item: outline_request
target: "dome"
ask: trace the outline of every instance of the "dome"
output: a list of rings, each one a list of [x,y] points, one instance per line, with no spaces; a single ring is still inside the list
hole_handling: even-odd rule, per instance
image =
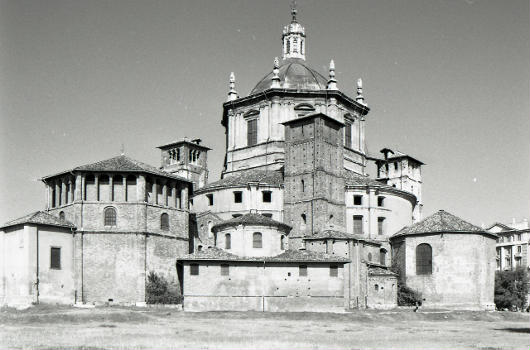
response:
[[[319,73],[306,65],[302,59],[295,59],[291,58],[283,61],[279,69],[280,84],[282,89],[307,90],[325,90],[327,85],[327,79]],[[259,93],[268,89],[271,88],[273,73],[271,72],[258,82],[256,86],[252,89],[251,94]]]

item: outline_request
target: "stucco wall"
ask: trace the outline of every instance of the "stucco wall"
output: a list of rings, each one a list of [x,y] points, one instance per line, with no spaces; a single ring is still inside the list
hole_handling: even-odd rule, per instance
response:
[[[73,241],[72,234],[69,229],[39,225],[20,225],[0,230],[0,271],[1,275],[0,294],[0,304],[9,306],[25,305],[36,302],[70,304],[74,302],[73,257]],[[50,253],[51,247],[61,248],[60,269],[50,269]],[[37,298],[37,288],[39,292]],[[37,279],[39,283],[37,287]]]
[[[199,264],[199,276],[190,275],[190,262],[183,262],[184,288],[184,310],[191,311],[224,310],[283,311],[344,311],[343,283],[343,267],[339,264],[338,277],[329,277],[330,263],[309,264],[305,263],[308,267],[308,277],[299,277],[299,263],[286,263],[268,264],[248,262],[229,262],[229,276],[221,276],[221,262],[194,262]]]
[[[284,236],[284,241],[285,243],[284,250],[287,249],[287,233],[280,231],[275,227],[253,226],[254,225],[244,226],[241,225],[236,227],[227,227],[217,232],[217,247],[239,256],[248,256],[252,257],[267,256],[274,256],[282,253],[281,244],[281,237]],[[253,234],[257,232],[261,233],[262,239],[262,248],[253,248]],[[226,234],[230,234],[231,247],[230,249],[226,249]]]
[[[424,306],[478,309],[493,309],[495,258],[495,239],[484,235],[467,233],[457,234],[448,233],[442,234],[415,236],[408,236],[404,238],[406,252],[405,257],[405,268],[401,267],[405,272],[405,281],[408,286],[423,293]],[[426,243],[432,246],[432,275],[416,275],[416,247],[422,243]]]
[[[193,197],[193,212],[199,214],[206,211],[211,211],[220,217],[225,220],[231,219],[236,214],[245,214],[250,212],[251,210],[261,214],[272,214],[272,219],[279,221],[283,221],[283,188],[276,186],[271,186],[260,184],[259,188],[254,185],[234,187],[230,187],[219,189],[212,189],[205,192],[201,192]],[[238,191],[242,192],[242,203],[234,203],[234,191]],[[271,203],[264,202],[262,192],[265,191],[271,191]],[[209,201],[207,195],[213,195],[213,205],[209,205]]]

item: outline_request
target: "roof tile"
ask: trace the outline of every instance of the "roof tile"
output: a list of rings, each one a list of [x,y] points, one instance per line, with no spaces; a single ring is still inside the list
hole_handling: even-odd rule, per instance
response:
[[[2,226],[0,228],[4,228],[17,225],[30,223],[31,224],[38,224],[70,228],[75,228],[74,224],[66,220],[63,220],[46,212],[41,211],[37,211],[17,219],[9,221]]]

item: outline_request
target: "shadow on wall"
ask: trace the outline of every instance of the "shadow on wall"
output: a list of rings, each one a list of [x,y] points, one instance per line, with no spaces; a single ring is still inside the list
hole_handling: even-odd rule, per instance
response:
[[[530,334],[530,328],[503,328],[499,329],[494,329],[497,330],[506,331],[516,333],[523,333]]]

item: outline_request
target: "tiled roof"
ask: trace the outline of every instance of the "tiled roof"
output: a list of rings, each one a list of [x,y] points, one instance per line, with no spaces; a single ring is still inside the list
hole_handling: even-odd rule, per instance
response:
[[[333,239],[354,240],[372,242],[380,245],[380,242],[375,241],[368,238],[362,235],[356,234],[352,234],[337,230],[327,229],[317,233],[313,235],[304,236],[303,239],[306,240],[312,240]]]
[[[288,232],[292,229],[290,226],[281,222],[272,219],[267,217],[260,214],[253,213],[249,213],[244,215],[227,220],[221,222],[217,224],[212,227],[212,231],[215,232],[220,230],[226,227],[235,227],[241,225],[247,225],[268,226],[277,227],[283,231]]]
[[[440,210],[434,214],[410,226],[405,227],[392,236],[392,238],[402,236],[426,233],[442,233],[451,232],[486,233],[495,236],[495,234],[485,232],[483,229],[470,223],[465,221],[462,219],[443,210]]]
[[[248,170],[232,173],[217,181],[210,183],[194,192],[198,193],[218,188],[229,187],[246,186],[250,183],[256,183],[277,186],[284,184],[282,171],[266,170],[256,170]]]
[[[182,181],[190,182],[189,180],[158,169],[152,166],[130,158],[124,155],[120,155],[109,159],[76,167],[70,170],[64,171],[60,173],[44,177],[43,179],[45,179],[69,172],[79,171],[100,172],[124,172],[147,173],[164,177],[168,177],[181,180]]]
[[[493,224],[486,228],[486,230],[489,230],[496,226],[499,226],[502,230],[503,231],[511,231],[515,229],[504,224],[497,222],[493,223]]]
[[[355,186],[367,186],[385,188],[396,190],[396,189],[391,186],[370,178],[369,177],[361,176],[349,171],[346,172],[345,181],[346,185]]]
[[[37,224],[53,226],[71,228],[75,228],[75,225],[68,221],[60,219],[58,217],[51,215],[46,212],[41,211],[37,211],[17,219],[10,221],[6,223],[2,226],[0,228],[3,228],[23,224]]]
[[[351,261],[349,259],[338,256],[305,250],[287,250],[277,256],[257,257],[239,256],[215,247],[211,247],[206,249],[182,256],[176,259],[180,261],[191,261],[195,260],[208,261],[242,261],[265,262],[331,262],[346,263]]]
[[[379,276],[397,276],[397,274],[391,271],[386,268],[380,266],[376,266],[372,264],[368,264],[368,274],[372,276],[376,275]]]

